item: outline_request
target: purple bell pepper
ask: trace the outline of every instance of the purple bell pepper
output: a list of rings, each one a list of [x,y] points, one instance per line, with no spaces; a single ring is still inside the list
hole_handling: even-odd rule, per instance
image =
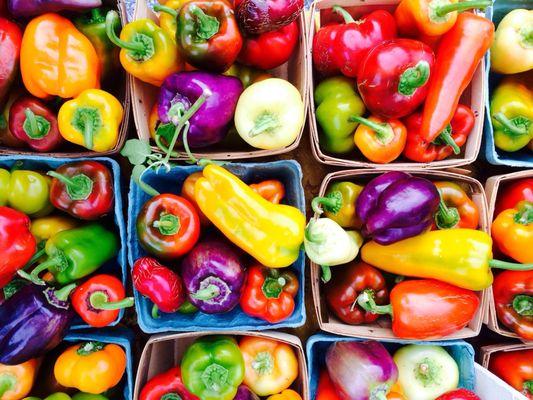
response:
[[[241,384],[238,388],[237,392],[233,400],[259,400],[259,397],[245,385]]]
[[[16,365],[41,356],[55,347],[60,343],[70,326],[74,313],[67,298],[76,285],[72,284],[58,290],[47,286],[38,286],[34,284],[30,284],[23,287],[1,305],[0,310],[0,364]]]
[[[245,272],[238,252],[221,240],[210,239],[199,243],[190,251],[183,261],[181,267],[182,278],[188,294],[190,302],[202,312],[210,314],[227,312],[233,309],[239,302],[241,291],[245,278]]]
[[[8,0],[8,8],[10,13],[16,17],[29,17],[43,14],[48,12],[71,11],[75,11],[84,12],[88,10],[102,6],[102,0]]]
[[[363,234],[374,239],[378,244],[387,245],[420,234],[431,226],[440,201],[440,195],[435,185],[427,179],[415,177],[403,172],[393,171],[384,174],[370,181],[361,192],[356,202],[356,212],[363,224]]]
[[[226,136],[233,118],[238,99],[243,90],[243,86],[239,78],[200,71],[174,73],[167,77],[161,87],[158,102],[158,115],[162,124],[169,124],[178,125],[180,118],[202,96],[206,99],[188,121],[190,125],[187,135],[187,141],[190,147],[196,148],[208,146],[222,141]],[[165,140],[170,141],[168,136]]]

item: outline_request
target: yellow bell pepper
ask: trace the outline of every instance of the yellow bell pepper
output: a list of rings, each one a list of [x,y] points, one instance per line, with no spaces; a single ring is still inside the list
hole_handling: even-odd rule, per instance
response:
[[[83,92],[75,99],[65,102],[61,107],[58,114],[58,123],[60,134],[68,141],[80,145],[96,152],[103,152],[111,150],[116,146],[118,139],[120,126],[123,116],[123,108],[120,102],[112,95],[102,90],[96,89],[90,89]]]
[[[52,96],[59,96],[63,98],[77,97],[84,90],[99,87],[100,71],[98,56],[91,42],[66,18],[54,13],[48,13],[32,19],[25,29],[21,45],[20,64],[23,81],[26,88],[32,95],[41,98]]]
[[[159,24],[162,29],[168,33],[172,38],[176,38],[177,28],[177,19],[174,13],[165,12],[164,6],[178,13],[184,4],[191,0],[169,0],[163,3],[164,7],[158,5],[154,5],[154,10],[160,11],[159,18]]]
[[[62,231],[67,230],[73,229],[79,225],[77,220],[69,217],[58,215],[54,215],[36,219],[32,221],[30,230],[32,234],[35,238],[37,242],[47,240],[56,234]]]
[[[32,388],[35,380],[38,364],[37,359],[32,359],[30,360],[18,365],[8,365],[0,364],[0,400],[19,400],[28,395]]]
[[[278,394],[273,395],[267,398],[267,400],[302,400],[302,398],[296,391],[289,389],[287,389]]]
[[[100,394],[117,385],[121,380],[126,368],[126,355],[123,349],[119,346],[115,344],[106,344],[98,342],[88,342],[76,345],[70,347],[61,354],[56,361],[54,367],[54,375],[58,383],[63,386],[69,388],[75,388],[83,392],[94,394]]]
[[[305,216],[295,207],[279,204],[274,204],[264,199],[240,179],[224,168],[211,163],[204,168],[202,177],[198,179],[195,185],[195,199],[200,209],[207,217],[229,240],[252,256],[263,265],[272,268],[281,268],[289,266],[297,260],[303,240],[306,221]]]

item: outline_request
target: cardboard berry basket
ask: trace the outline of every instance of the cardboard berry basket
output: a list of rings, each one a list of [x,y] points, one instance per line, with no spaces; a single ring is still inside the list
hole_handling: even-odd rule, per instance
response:
[[[164,335],[155,335],[150,338],[143,350],[140,360],[135,381],[135,386],[133,400],[139,400],[142,389],[149,379],[174,367],[180,365],[181,359],[187,347],[200,337],[211,335],[233,335],[237,340],[241,337],[248,336],[273,339],[291,345],[297,355],[299,366],[299,370],[298,377],[290,388],[296,391],[301,395],[303,400],[310,400],[307,367],[304,351],[299,337],[285,333],[269,331],[260,332],[226,331],[218,331],[195,332]]]
[[[292,151],[299,145],[305,124],[303,124],[298,136],[292,144],[284,148],[276,150],[268,150],[256,149],[248,145],[238,136],[234,141],[231,137],[220,143],[204,148],[192,149],[197,158],[207,158],[219,160],[231,160],[252,158],[277,155]],[[308,99],[308,79],[305,59],[308,55],[307,46],[305,17],[303,11],[298,20],[300,33],[299,40],[289,61],[275,69],[268,71],[273,76],[287,80],[299,90],[303,100],[305,113],[307,113]],[[131,76],[130,82],[132,95],[132,107],[138,138],[150,141],[149,117],[151,110],[157,100],[159,88],[143,82]],[[148,18],[157,22],[158,18],[151,8],[146,0],[137,0],[133,20]],[[175,149],[179,155],[175,160],[186,160],[190,158],[177,145]],[[161,152],[158,148],[154,146],[154,151]],[[239,134],[230,132],[227,136]]]
[[[131,104],[130,93],[130,88],[128,82],[128,76],[119,64],[111,82],[103,82],[101,89],[107,91],[115,96],[121,104],[123,108],[123,118],[119,130],[118,139],[114,148],[108,151],[100,152],[95,152],[73,144],[66,141],[60,148],[52,152],[47,152],[39,153],[29,148],[17,148],[0,146],[0,156],[5,155],[38,155],[44,157],[67,158],[90,157],[99,157],[117,154],[121,149],[127,137],[129,124]],[[118,11],[122,24],[125,24],[126,18],[126,12],[123,0],[103,0],[103,4],[107,7]],[[65,102],[70,99],[64,99]],[[23,85],[20,86],[24,89]]]
[[[336,21],[341,21],[329,10],[336,5],[341,6],[357,19],[375,10],[382,9],[393,12],[399,0],[318,0],[311,6],[311,20],[308,30],[308,39],[309,55],[307,59],[307,69],[310,83],[309,96],[309,123],[313,155],[320,162],[328,165],[355,168],[373,168],[391,170],[402,170],[406,168],[446,168],[462,166],[473,163],[476,159],[481,145],[485,102],[484,85],[484,61],[482,60],[476,70],[472,81],[463,94],[460,103],[470,107],[475,114],[475,124],[468,138],[459,155],[453,155],[446,159],[429,163],[419,163],[413,162],[400,156],[397,160],[387,164],[377,164],[368,160],[356,149],[346,154],[335,154],[326,152],[320,145],[320,128],[316,120],[314,94],[315,86],[319,83],[320,77],[313,67],[313,62],[311,54],[314,35],[321,26]]]
[[[120,168],[118,164],[115,160],[108,158],[91,158],[92,161],[96,161],[105,165],[111,172],[113,177],[114,199],[114,205],[112,214],[103,218],[102,223],[108,228],[114,231],[118,237],[120,247],[117,256],[113,259],[106,263],[92,274],[97,274],[104,273],[113,275],[119,278],[125,287],[127,282],[126,255],[126,228],[123,214],[120,177]],[[18,161],[22,162],[22,169],[34,170],[44,172],[54,170],[60,166],[68,163],[89,160],[88,158],[79,158],[75,159],[67,158],[56,158],[37,156],[26,156],[18,155],[20,156],[0,157],[0,168],[9,169]],[[70,329],[90,328],[80,317],[76,316]],[[125,310],[121,309],[117,318],[110,326],[116,325],[122,318]],[[56,210],[53,214],[64,214]],[[85,281],[88,278],[83,278],[81,282]],[[83,223],[84,221],[78,220]]]
[[[492,176],[487,181],[485,187],[488,203],[488,216],[490,224],[496,218],[495,211],[499,190],[506,185],[516,180],[533,177],[533,170],[526,170],[507,174],[494,176]],[[503,336],[525,340],[520,338],[517,334],[513,332],[499,321],[497,317],[495,304],[493,295],[492,288],[487,289],[488,327],[495,332]]]
[[[311,281],[312,293],[319,326],[324,331],[346,336],[374,339],[378,340],[397,339],[392,332],[390,318],[380,318],[371,324],[363,325],[349,325],[339,320],[334,314],[330,312],[326,302],[321,279],[321,267],[311,261]],[[480,223],[479,229],[488,232],[489,228],[488,216],[485,193],[482,185],[476,179],[463,175],[445,171],[433,170],[435,171],[411,169],[404,169],[405,172],[434,181],[453,181],[468,189],[469,194],[479,209]],[[324,196],[329,185],[336,181],[348,181],[363,184],[387,171],[371,170],[364,170],[360,169],[334,172],[327,175],[322,182],[318,196]],[[487,290],[477,292],[480,301],[480,305],[475,315],[468,325],[463,329],[443,338],[443,340],[462,339],[477,336],[481,329],[482,323],[485,319]],[[343,268],[343,266],[332,266],[333,274],[335,268]]]
[[[218,314],[208,314],[197,312],[192,314],[172,313],[160,313],[160,317],[156,319],[151,316],[152,302],[134,289],[134,293],[139,326],[145,333],[157,333],[173,331],[226,330],[263,330],[303,326],[306,318],[304,294],[305,279],[304,270],[305,265],[304,252],[300,251],[299,259],[289,268],[298,276],[299,286],[294,312],[290,317],[276,324],[271,324],[264,320],[246,315],[238,306],[229,312]],[[302,175],[300,165],[294,161],[279,161],[266,163],[230,163],[225,167],[245,182],[249,183],[258,182],[268,179],[277,179],[284,183],[286,194],[281,204],[293,205],[305,214],[305,202],[303,188],[301,183]],[[138,240],[136,225],[137,216],[145,203],[151,198],[132,180],[130,184],[128,219],[128,259],[131,267],[138,258],[148,255],[142,248]],[[157,173],[149,170],[144,176],[143,181],[151,185],[162,193],[170,193],[179,194],[184,181],[190,174],[203,170],[198,166],[176,166],[168,172],[162,170]],[[161,262],[179,272],[180,259],[172,262]]]

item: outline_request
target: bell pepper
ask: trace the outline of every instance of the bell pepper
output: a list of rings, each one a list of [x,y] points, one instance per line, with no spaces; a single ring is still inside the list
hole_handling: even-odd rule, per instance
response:
[[[377,45],[371,49],[361,62],[357,76],[358,90],[366,106],[373,114],[390,119],[403,117],[412,113],[421,105],[427,95],[429,86],[428,82],[435,62],[435,57],[430,47],[420,41],[408,39],[394,39]]]
[[[270,150],[280,149],[288,146],[296,140],[305,122],[305,109],[301,94],[296,87],[286,80],[278,78],[269,78],[253,84],[243,91],[238,100],[234,118],[235,126],[240,137],[251,146],[255,148]]]
[[[132,273],[133,287],[144,296],[148,297],[154,304],[152,310],[152,318],[158,318],[158,310],[167,313],[174,313],[184,304],[185,298],[185,294],[182,281],[180,276],[154,259],[149,257],[143,257],[136,260],[133,266]]]
[[[295,391],[291,389],[286,389],[281,392],[281,393],[273,395],[268,397],[267,400],[302,400],[302,397]]]
[[[441,198],[438,211],[435,215],[435,224],[440,229],[460,228],[477,229],[479,222],[479,211],[476,205],[463,189],[461,186],[453,182],[445,181],[440,181],[434,183],[438,190]]]
[[[533,69],[533,51],[531,48],[531,26],[533,23],[533,10],[521,8],[517,8],[505,15],[498,25],[495,34],[495,38],[491,48],[491,69],[495,72],[506,74],[513,74],[528,71]]]
[[[488,368],[492,372],[520,392],[529,399],[533,399],[533,368],[531,360],[533,359],[533,349],[525,349],[514,351],[500,351],[491,355]]]
[[[384,119],[377,116],[372,116],[368,118],[364,118],[357,116],[353,116],[349,119],[359,123],[354,135],[354,143],[364,156],[372,162],[380,164],[385,164],[393,161],[401,155],[405,146],[407,133],[406,128],[402,122],[396,119]]]
[[[79,219],[88,220],[94,220],[102,217],[112,211],[114,203],[113,182],[113,178],[110,171],[104,164],[94,161],[87,160],[65,164],[62,165],[54,171],[48,172],[48,175],[53,177],[50,192],[51,201],[55,208],[66,212]]]
[[[333,279],[325,286],[326,300],[329,308],[339,319],[345,323],[353,325],[366,324],[374,322],[379,318],[379,314],[368,312],[362,308],[357,303],[357,297],[365,290],[369,290],[373,291],[375,302],[380,305],[386,304],[388,300],[388,291],[386,286],[386,282],[382,274],[375,268],[363,262],[352,262],[337,270],[333,276]]]
[[[217,165],[209,164],[203,170],[203,177],[196,182],[195,189],[195,198],[201,210],[228,239],[253,257],[264,266],[272,268],[281,268],[289,266],[297,260],[303,239],[305,226],[305,217],[296,207],[280,204],[273,204],[263,198],[237,177],[227,170]]]
[[[160,28],[156,23],[149,19],[139,19],[124,26],[119,38],[115,32],[116,26],[120,24],[120,20],[117,11],[109,11],[106,16],[106,29],[108,37],[112,43],[121,48],[120,53],[120,61],[124,69],[139,80],[159,87],[166,77],[182,69],[184,63],[180,58],[174,38],[166,31]]]
[[[0,263],[0,289],[6,286],[11,280],[18,270],[25,266],[27,262],[31,259],[36,250],[36,242],[30,231],[30,219],[24,214],[11,208],[0,206],[0,254],[2,255]]]
[[[21,96],[20,92],[12,89],[4,105],[0,107],[0,146],[11,148],[22,148],[26,147],[26,143],[15,137],[9,128],[9,111],[13,103]]]
[[[102,5],[102,0],[7,0],[9,11],[14,17],[29,17],[51,12],[66,11],[74,11],[79,12],[98,7]]]
[[[361,229],[361,223],[357,217],[355,207],[356,201],[363,188],[364,187],[350,182],[342,181],[340,182],[336,182],[330,185],[327,190],[324,198],[319,197],[312,200],[315,204],[313,209],[317,208],[316,203],[320,204],[325,213],[324,215],[336,222],[343,228]]]
[[[299,30],[297,22],[294,21],[277,30],[263,33],[257,36],[252,36],[244,38],[244,43],[241,51],[238,57],[240,63],[264,70],[269,70],[280,66],[289,60],[299,40]]]
[[[2,54],[2,58],[0,61],[0,105],[4,104],[8,97],[11,86],[17,76],[18,71],[22,37],[22,32],[18,25],[10,21],[6,18],[0,17],[0,53]]]
[[[514,208],[502,211],[493,222],[491,228],[492,237],[497,248],[504,254],[521,263],[533,263],[533,253],[530,247],[533,242],[533,202],[524,201],[519,203]]]
[[[143,206],[137,218],[136,226],[138,239],[142,247],[151,254],[155,255],[163,259],[168,260],[175,259],[189,252],[197,242],[200,234],[200,220],[193,205],[185,198],[172,194],[167,193],[156,196],[147,201]]]
[[[289,24],[298,18],[304,7],[304,0],[287,0],[279,1],[269,0],[265,1],[255,0],[235,0],[235,11],[240,27],[248,36],[261,34],[278,30],[283,27]]]
[[[239,386],[243,381],[245,373],[245,365],[242,353],[234,339],[226,336],[206,336],[198,339],[186,349],[181,362],[182,379],[187,389],[202,400],[233,400]]]
[[[275,269],[271,269],[265,268],[260,265],[255,264],[247,269],[247,279],[242,291],[240,302],[241,308],[245,314],[262,319],[272,324],[280,322],[291,316],[295,307],[295,302],[294,298],[298,292],[299,284],[296,276],[290,271],[281,272]]]
[[[533,340],[533,322],[531,319],[531,310],[533,306],[533,271],[504,271],[496,276],[492,289],[497,316],[500,322],[525,340]]]
[[[461,151],[460,148],[465,144],[475,124],[475,117],[473,112],[469,107],[459,104],[456,109],[450,122],[442,132],[432,141],[428,141],[423,135],[421,129],[423,116],[420,112],[414,113],[403,120],[407,129],[407,136],[406,145],[403,154],[406,158],[412,161],[428,163],[443,160],[454,154],[458,155]]]
[[[183,382],[181,371],[179,365],[168,370],[153,377],[145,384],[140,393],[139,400],[159,400],[166,399],[170,400],[174,399],[191,400],[198,400],[198,398],[190,393],[186,388]]]
[[[281,181],[272,179],[273,180],[266,180],[256,184],[249,185],[252,190],[253,190],[265,199],[274,204],[279,204],[285,195],[285,187]]]
[[[502,150],[510,152],[517,151],[526,147],[533,138],[533,93],[525,83],[515,78],[507,78],[500,83],[494,91],[491,99],[490,108],[491,119],[494,127],[494,140],[496,147]]]
[[[182,5],[177,17],[177,32],[176,39],[180,53],[187,63],[195,67],[215,72],[224,72],[234,63],[242,47],[243,41],[230,3],[225,0],[191,0]]]
[[[353,134],[357,126],[356,122],[349,120],[353,116],[362,116],[365,112],[365,105],[355,90],[355,82],[345,77],[332,77],[324,80],[317,86],[314,93],[314,97],[316,108],[316,119],[321,129],[320,136],[320,144],[326,151],[337,154],[350,152],[355,147],[353,138]]]
[[[339,396],[337,391],[332,382],[327,369],[323,369],[320,373],[319,378],[316,394],[315,400],[341,400],[340,396]]]
[[[43,217],[36,219],[31,222],[31,226],[30,230],[37,242],[45,241],[49,239],[56,234],[62,231],[71,229],[75,228],[79,226],[79,222],[76,220],[66,216],[58,215],[53,215],[51,216]]]
[[[513,181],[499,189],[495,208],[494,215],[498,215],[504,210],[513,208],[520,202],[524,201],[533,202],[533,178],[524,178]]]
[[[475,292],[451,285],[447,283],[430,279],[423,280],[409,280],[398,283],[390,292],[390,304],[385,306],[376,304],[372,290],[364,290],[357,299],[359,305],[368,312],[392,316],[392,331],[395,336],[404,339],[433,339],[447,336],[462,329],[472,320],[479,306],[479,299]]]
[[[69,293],[75,288],[75,284],[68,285],[60,289],[30,284],[23,287],[1,305],[0,310],[0,363],[11,365],[20,364],[34,358],[41,357],[60,344],[67,332],[74,316],[68,300]]]
[[[43,283],[38,275],[42,272],[46,270],[50,271],[53,275],[56,282],[61,285],[65,285],[80,279],[92,273],[114,257],[117,253],[119,244],[115,234],[96,223],[92,223],[81,227],[59,232],[53,236],[47,241],[45,246],[46,260],[39,264],[31,273],[32,280],[36,283]]]
[[[194,193],[196,181],[203,176],[201,172],[196,172],[191,174],[187,177],[183,183],[181,191],[181,196],[189,201],[194,207],[199,217],[202,226],[206,226],[210,225],[210,221],[207,218],[201,211],[198,206],[194,197]]]
[[[101,74],[103,80],[112,77],[112,73],[118,70],[119,64],[119,49],[111,41],[108,37],[106,31],[106,9],[100,8],[92,8],[88,13],[78,17],[74,21],[76,28],[82,32],[91,42],[98,56]]]
[[[290,387],[298,375],[298,360],[291,345],[276,340],[265,338],[248,336],[241,339],[239,345],[240,350],[244,359],[245,370],[244,383],[255,393],[260,396],[267,396],[281,392]]]
[[[92,394],[100,394],[117,385],[122,378],[126,369],[126,354],[120,345],[112,344],[107,344],[99,342],[86,342],[68,347],[57,359],[54,368],[54,373],[55,377],[60,384],[68,388],[72,387],[84,392]]]
[[[469,84],[480,61],[492,43],[494,32],[494,25],[490,20],[472,13],[463,13],[458,16],[455,25],[442,37],[437,51],[435,64],[429,86],[428,95],[424,104],[421,132],[422,138],[428,141],[433,141],[446,127],[452,119],[462,94]]]
[[[20,60],[22,77],[26,88],[34,97],[43,98],[51,96],[59,96],[63,98],[76,97],[85,90],[99,87],[100,71],[97,53],[89,40],[66,18],[54,13],[48,13],[32,19],[26,27],[23,37]]]
[[[533,264],[515,264],[492,259],[492,241],[489,235],[484,232],[470,229],[448,229],[444,230],[432,231],[385,246],[378,244],[374,241],[368,242],[362,247],[361,254],[364,261],[384,271],[400,275],[436,279],[470,290],[483,290],[492,284],[493,276],[490,268],[525,270],[531,269]]]
[[[72,306],[79,316],[89,325],[96,328],[101,328],[109,325],[117,319],[120,309],[134,306],[134,301],[133,297],[125,297],[125,289],[120,280],[111,275],[100,274],[92,277],[74,290],[72,297]]]
[[[119,131],[123,116],[123,108],[119,101],[111,94],[99,89],[91,89],[81,92],[75,99],[65,102],[61,107],[58,114],[59,130],[64,139],[68,141],[84,147],[95,152],[103,152],[111,150],[115,147],[118,141]]]
[[[0,399],[20,399],[26,396],[31,390],[34,383],[39,362],[35,359],[30,360],[18,365],[8,365],[0,364]]]
[[[23,400],[72,400],[71,396],[63,392],[56,392],[42,399],[38,397],[33,396],[24,398]]]
[[[328,76],[341,73],[349,77],[357,77],[359,66],[368,51],[385,41],[390,40],[396,37],[396,24],[392,14],[384,10],[376,10],[356,21],[346,10],[338,6],[334,6],[332,11],[343,16],[344,23],[327,25],[318,30],[314,36],[312,49],[313,65],[320,74]]]
[[[183,5],[190,0],[168,0],[166,1],[161,1],[162,4],[153,3],[153,10],[159,13],[159,26],[169,34],[172,38],[176,38],[178,29],[177,24],[177,18],[179,11]]]
[[[460,388],[462,389],[457,389],[447,392],[439,397],[435,400],[481,400],[481,398],[477,396],[474,392],[464,389]]]
[[[244,88],[248,87],[252,84],[272,77],[272,75],[264,71],[251,67],[244,65],[238,64],[236,63],[231,66],[223,75],[233,76],[239,78]]]

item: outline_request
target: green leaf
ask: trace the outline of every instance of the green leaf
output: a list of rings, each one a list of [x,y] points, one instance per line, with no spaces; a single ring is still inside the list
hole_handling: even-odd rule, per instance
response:
[[[171,123],[166,123],[168,124],[160,124],[157,129],[156,131],[156,135],[161,137],[165,140],[167,145],[170,143],[174,135],[176,130],[176,126]]]
[[[123,148],[120,153],[123,156],[129,159],[130,163],[136,166],[143,164],[151,154],[152,151],[149,143],[147,140],[135,139],[129,139],[125,144]]]
[[[148,184],[143,181],[142,180],[142,176],[145,171],[148,168],[143,165],[137,165],[133,168],[132,173],[132,178],[143,191],[151,196],[156,196],[160,194],[158,191]]]

